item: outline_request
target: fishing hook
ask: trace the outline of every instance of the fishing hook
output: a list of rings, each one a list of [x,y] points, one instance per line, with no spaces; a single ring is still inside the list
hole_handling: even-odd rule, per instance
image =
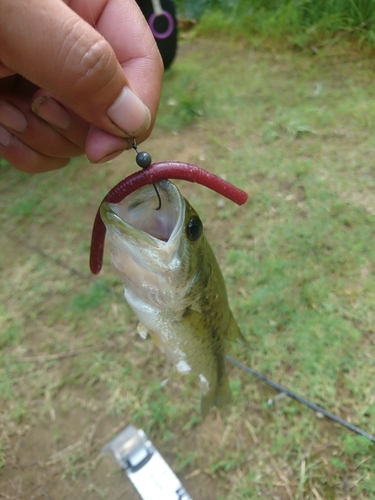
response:
[[[111,203],[118,203],[133,192],[148,184],[169,178],[185,180],[205,186],[239,205],[243,205],[247,200],[248,196],[245,192],[215,175],[195,165],[183,162],[169,161],[155,163],[149,167],[132,174],[121,181],[109,191],[102,201],[107,201]],[[106,228],[100,216],[100,208],[99,206],[93,225],[90,255],[90,269],[93,274],[97,274],[100,272],[102,265]]]
[[[140,152],[137,147],[136,141],[135,137],[132,144],[128,139],[126,139],[127,141],[136,152],[137,153],[136,158],[136,162],[142,169],[147,168],[151,165],[152,159],[150,154],[144,151]],[[152,183],[158,199],[158,206],[155,210],[160,210],[161,206],[161,198],[158,190],[156,186],[155,182]]]

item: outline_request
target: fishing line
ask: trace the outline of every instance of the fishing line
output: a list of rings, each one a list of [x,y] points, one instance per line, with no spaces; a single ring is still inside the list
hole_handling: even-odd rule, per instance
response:
[[[140,152],[137,147],[136,141],[135,137],[132,144],[127,138],[126,140],[136,152],[137,153],[136,158],[136,162],[142,169],[147,168],[151,165],[152,161],[152,157],[149,153],[144,151]],[[161,198],[158,190],[156,186],[155,182],[152,183],[158,199],[158,206],[155,210],[160,210],[161,206]]]
[[[375,437],[352,424],[338,417],[321,407],[309,401],[303,397],[277,383],[265,376],[226,354],[226,359],[232,364],[237,367],[254,376],[260,380],[266,383],[280,392],[292,398],[305,405],[311,409],[322,414],[326,417],[362,436],[367,438],[375,443]]]
[[[290,397],[339,424],[354,432],[367,438],[373,442],[375,442],[375,437],[341,418],[336,416],[323,408],[313,403],[301,396],[268,378],[260,373],[226,354],[227,361],[269,385],[281,393],[275,397],[274,400],[280,398],[282,394]],[[56,258],[45,252],[37,246],[31,244],[25,240],[18,237],[8,232],[5,234],[11,239],[21,245],[47,259],[57,266],[63,268],[72,274],[91,282],[88,276],[73,267],[66,264],[60,259]],[[104,285],[103,287],[109,294],[114,295],[120,299],[123,299],[123,295],[115,291]]]
[[[226,359],[232,364],[271,386],[281,393],[274,398],[279,400],[283,395],[291,397],[304,405],[352,431],[374,442],[375,442],[375,437],[365,431],[333,414],[321,407],[290,390],[275,382],[235,359],[227,355]],[[41,256],[53,262],[54,264],[63,268],[71,273],[87,280],[89,278],[79,271],[68,265],[59,259],[53,257],[39,248],[12,234],[7,233],[9,238],[27,248],[35,252]],[[139,166],[144,169],[150,167],[152,159],[148,152],[140,152],[137,147],[135,138],[132,143],[126,139],[129,144],[137,152],[136,161]],[[159,210],[161,206],[161,200],[160,195],[156,187],[155,182],[152,182],[159,201],[159,207],[155,210]],[[103,287],[111,294],[123,297],[105,286]],[[236,201],[239,205],[245,202],[246,198],[241,202]],[[180,177],[193,182],[190,178],[184,177]],[[193,168],[198,168],[191,165],[190,166],[198,176]],[[215,190],[222,193],[221,190]],[[213,189],[212,185],[208,186]],[[198,182],[195,178],[194,182]],[[101,266],[100,261],[99,271]],[[104,247],[104,237],[103,242]]]

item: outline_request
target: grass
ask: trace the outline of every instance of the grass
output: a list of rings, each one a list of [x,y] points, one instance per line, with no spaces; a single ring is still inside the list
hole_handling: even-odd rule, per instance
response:
[[[234,400],[224,412],[213,410],[203,422],[199,414],[199,387],[194,377],[171,376],[165,387],[159,383],[170,375],[169,365],[151,342],[140,339],[135,332],[136,321],[122,297],[122,287],[111,269],[107,253],[100,278],[88,275],[88,245],[93,218],[103,194],[122,177],[136,169],[132,152],[103,167],[76,163],[59,172],[29,177],[2,165],[0,172],[2,189],[0,201],[3,244],[0,321],[0,491],[9,498],[30,497],[37,494],[59,498],[115,498],[124,491],[124,498],[135,498],[131,485],[98,452],[120,428],[131,422],[145,430],[180,477],[194,499],[246,500],[258,498],[305,499],[375,499],[374,444],[327,420],[287,397],[270,406],[267,402],[276,392],[235,367],[227,366]],[[160,113],[153,137],[144,145],[156,161],[169,158],[198,164],[244,188],[250,195],[245,207],[236,206],[199,186],[179,182],[181,189],[200,214],[224,274],[233,311],[251,348],[232,346],[231,355],[363,429],[375,435],[375,320],[374,250],[375,210],[372,131],[375,114],[373,102],[373,70],[371,60],[326,54],[312,58],[304,54],[264,52],[230,42],[205,39],[183,43],[178,61],[166,75]]]
[[[198,73],[192,72],[190,67],[185,78],[182,82],[180,78],[174,78],[174,72],[170,74],[168,85],[162,97],[161,106],[170,110],[169,114],[161,114],[158,123],[161,128],[170,131],[179,131],[193,122],[204,114],[205,103],[203,92],[199,89]]]
[[[374,0],[336,0],[330,1],[320,0],[316,1],[274,0],[177,0],[178,13],[184,18],[200,20],[197,28],[197,32],[217,36],[219,32],[223,35],[244,39],[255,45],[278,47],[292,47],[301,50],[307,50],[317,53],[326,46],[338,43],[342,46],[343,40],[355,41],[361,48],[365,45],[373,47],[375,42],[374,21],[375,4]]]

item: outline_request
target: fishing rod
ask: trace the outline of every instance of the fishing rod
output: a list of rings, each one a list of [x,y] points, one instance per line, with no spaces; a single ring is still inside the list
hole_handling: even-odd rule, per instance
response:
[[[246,201],[247,197],[246,193],[212,174],[194,165],[177,162],[160,162],[151,168],[151,156],[145,152],[139,152],[135,139],[133,142],[127,141],[137,154],[136,161],[144,173],[140,174],[140,172],[133,174],[116,185],[104,199],[111,198],[107,201],[115,202],[120,201],[112,197],[121,199],[142,185],[149,183],[153,184],[159,201],[159,209],[161,205],[160,195],[155,185],[155,181],[171,176],[176,179],[182,179],[201,184],[241,205]],[[375,437],[367,432],[337,416],[303,397],[277,383],[237,360],[227,355],[226,359],[232,364],[271,386],[282,394],[290,397],[348,429],[374,442]],[[94,274],[98,273],[101,269],[105,232],[104,224],[101,223],[99,211],[94,224],[93,238],[96,248],[91,248],[91,269]],[[73,274],[88,279],[85,275],[48,254],[37,247],[33,246],[32,250]],[[11,235],[7,235],[29,248],[32,246],[27,242]],[[110,294],[110,288],[105,287]],[[95,229],[97,234],[95,239]]]
[[[226,354],[226,359],[232,364],[237,367],[254,376],[277,390],[281,393],[294,399],[313,410],[322,414],[326,417],[362,436],[367,438],[373,442],[375,442],[375,436],[370,434],[356,426],[333,414],[321,407],[301,396],[277,383],[237,360]]]
[[[285,396],[289,396],[313,410],[320,413],[326,417],[354,432],[365,437],[375,443],[375,436],[370,434],[356,426],[335,415],[321,407],[313,403],[289,389],[277,383],[237,360],[228,355],[226,357],[228,362],[271,386]],[[87,281],[92,281],[89,276],[72,267],[61,260],[56,258],[45,252],[37,246],[31,244],[27,241],[7,232],[8,237],[25,247],[31,250],[50,261],[55,265]],[[120,298],[122,298],[122,294],[116,292],[109,287],[105,287],[109,294],[115,295]]]

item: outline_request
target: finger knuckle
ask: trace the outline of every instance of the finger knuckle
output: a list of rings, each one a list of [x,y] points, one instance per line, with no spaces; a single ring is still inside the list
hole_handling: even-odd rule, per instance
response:
[[[94,44],[89,45],[78,38],[69,48],[69,52],[66,54],[61,75],[68,74],[70,80],[67,84],[71,94],[79,97],[97,93],[111,78],[117,68],[116,64],[113,64],[115,59],[113,51],[106,40],[99,38]],[[66,71],[68,65],[68,71]]]

